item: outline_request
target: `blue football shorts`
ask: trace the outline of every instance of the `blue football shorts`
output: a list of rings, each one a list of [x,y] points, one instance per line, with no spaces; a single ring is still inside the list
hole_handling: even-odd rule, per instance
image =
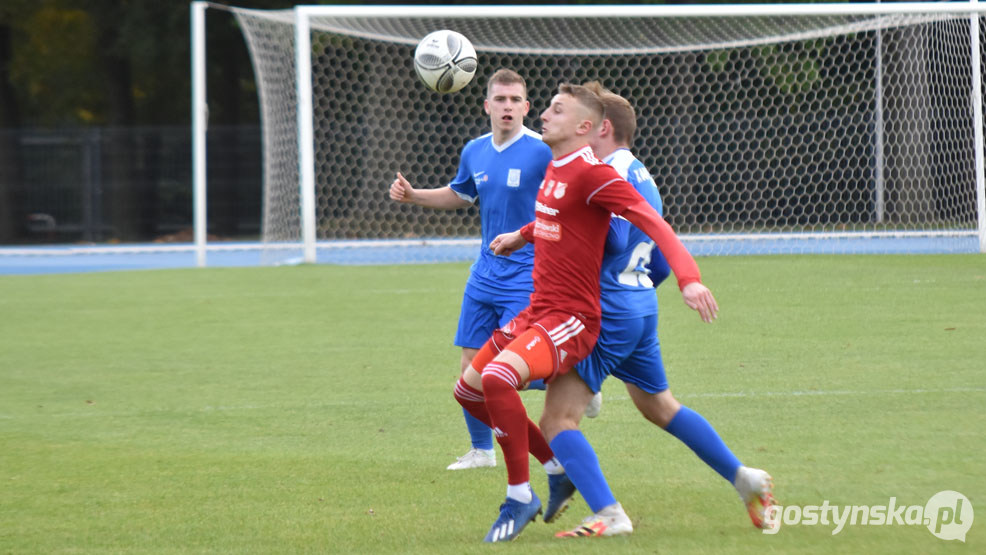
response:
[[[489,340],[495,330],[505,325],[530,304],[530,291],[503,291],[496,294],[467,284],[463,298],[454,345],[461,347],[479,349]]]
[[[645,317],[630,319],[609,319],[603,316],[599,337],[595,347],[589,357],[579,362],[575,367],[579,375],[594,393],[599,392],[604,380],[611,375],[626,383],[630,383],[649,393],[656,393],[666,390],[668,386],[660,350],[660,345],[657,333],[657,315],[650,315]]]

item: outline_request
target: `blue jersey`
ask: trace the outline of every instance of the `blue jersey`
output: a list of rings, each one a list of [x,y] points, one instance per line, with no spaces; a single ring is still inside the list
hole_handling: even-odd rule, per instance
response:
[[[668,268],[660,252],[647,235],[624,219],[614,216],[601,269],[601,307],[604,318],[625,319],[657,314],[657,298],[654,290],[655,284],[650,275],[651,267]],[[603,160],[612,166],[655,208],[659,214],[663,214],[663,206],[657,187],[645,166],[626,148],[615,151]],[[656,277],[658,282],[668,275],[666,271]],[[655,259],[652,263],[652,252]]]
[[[542,142],[539,135],[524,126],[516,136],[499,146],[494,144],[491,132],[468,142],[462,152],[456,177],[449,183],[449,187],[462,198],[473,203],[479,200],[482,236],[478,257],[472,267],[467,287],[476,287],[488,293],[522,290],[532,292],[533,245],[528,245],[509,256],[494,256],[488,246],[497,235],[514,231],[535,219],[535,201],[548,164],[553,158],[550,148]]]

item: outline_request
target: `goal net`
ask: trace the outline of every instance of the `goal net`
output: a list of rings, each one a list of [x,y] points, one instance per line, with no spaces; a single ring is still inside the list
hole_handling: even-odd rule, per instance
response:
[[[563,82],[597,80],[628,99],[638,111],[638,133],[632,149],[652,173],[664,200],[665,216],[694,254],[894,252],[977,252],[982,232],[982,19],[939,3],[943,11],[889,12],[825,12],[821,4],[801,15],[776,6],[667,6],[552,8],[358,8],[306,7],[291,11],[234,10],[252,56],[262,108],[264,152],[263,240],[274,260],[302,256],[307,224],[320,261],[362,262],[463,260],[475,257],[479,234],[478,210],[434,211],[391,202],[386,194],[397,170],[418,187],[443,187],[455,174],[460,150],[468,140],[488,131],[489,121],[482,109],[486,79],[499,67],[513,68],[527,78],[532,109],[525,124],[538,131],[537,117]],[[412,56],[418,40],[443,27],[470,37],[480,56],[475,80],[459,93],[442,95],[424,88],[414,72]],[[295,35],[299,19],[311,32]],[[296,56],[297,41],[311,54]]]

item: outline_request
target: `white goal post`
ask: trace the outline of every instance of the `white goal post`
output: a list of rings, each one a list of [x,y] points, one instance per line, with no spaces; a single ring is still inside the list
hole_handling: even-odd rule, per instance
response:
[[[208,7],[232,10],[243,31],[255,69],[264,133],[264,199],[263,240],[277,260],[288,256],[315,263],[320,252],[374,248],[405,250],[418,244],[478,248],[476,213],[438,213],[390,203],[385,193],[394,172],[401,169],[417,186],[442,186],[454,175],[459,148],[489,127],[481,108],[485,79],[500,66],[513,67],[527,77],[532,107],[526,123],[537,131],[536,117],[561,82],[597,79],[635,104],[640,129],[633,149],[653,174],[666,204],[666,217],[694,254],[813,252],[986,252],[986,197],[984,193],[983,84],[983,5],[971,3],[549,6],[309,6],[279,11],[250,10],[192,2],[193,131],[196,249],[200,266],[206,264],[204,14]],[[481,65],[474,82],[458,93],[439,96],[416,81],[411,54],[419,38],[438,28],[455,29],[473,40]]]

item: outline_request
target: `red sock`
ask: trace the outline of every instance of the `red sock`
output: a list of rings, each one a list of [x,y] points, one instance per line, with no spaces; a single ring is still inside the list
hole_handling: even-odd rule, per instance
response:
[[[508,484],[515,485],[529,482],[529,471],[528,452],[538,451],[537,456],[539,460],[545,455],[545,450],[549,454],[546,460],[551,458],[551,451],[537,427],[528,417],[525,408],[517,391],[520,381],[520,376],[512,366],[501,362],[492,362],[483,369],[482,380],[487,409],[492,420],[494,432],[503,452],[508,475]],[[535,432],[532,437],[531,430]]]
[[[528,430],[529,452],[543,465],[555,457],[549,444],[543,435],[540,429],[533,421],[528,418]]]
[[[459,404],[465,408],[470,414],[491,428],[493,428],[492,420],[487,409],[483,392],[477,390],[468,385],[460,378],[454,389],[454,396]],[[554,457],[552,450],[538,427],[530,418],[526,418],[528,434],[528,451],[543,465]]]
[[[527,416],[525,408],[523,415],[527,422],[528,450],[542,465],[551,460],[554,456],[553,452],[538,426]],[[515,390],[519,390],[519,385],[520,378],[518,373],[509,364],[497,362],[499,375],[503,381],[511,385]]]
[[[492,421],[486,407],[483,392],[477,390],[471,387],[460,378],[456,384],[454,390],[454,396],[457,401],[468,413],[482,422],[491,428],[493,427]]]

